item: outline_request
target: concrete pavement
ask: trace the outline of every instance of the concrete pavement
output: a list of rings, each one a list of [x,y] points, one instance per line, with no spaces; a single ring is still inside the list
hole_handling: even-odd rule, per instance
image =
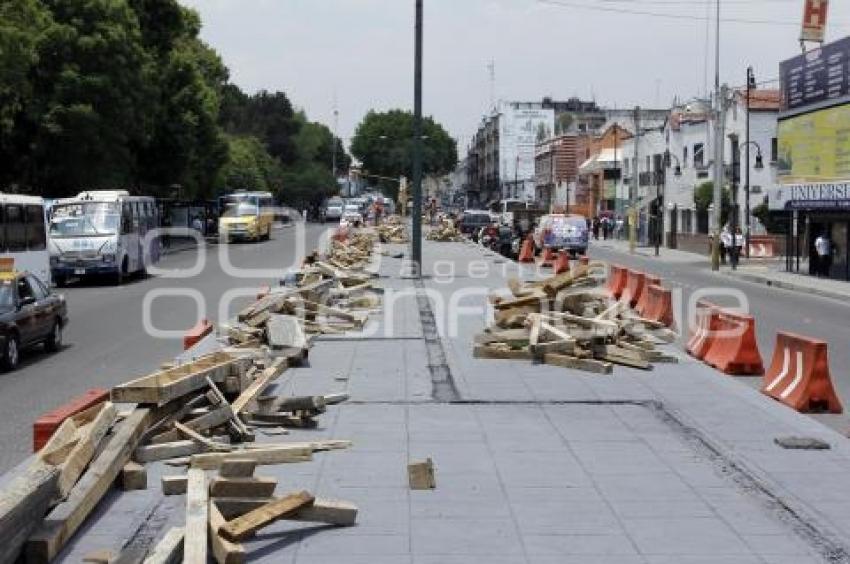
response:
[[[668,351],[681,357],[681,364],[659,365],[649,373],[618,366],[611,377],[524,362],[472,359],[472,337],[488,321],[487,292],[505,286],[505,276],[524,273],[515,265],[469,244],[425,242],[425,280],[420,284],[400,277],[401,261],[384,257],[379,278],[394,306],[367,325],[365,336],[355,333],[320,340],[310,353],[310,365],[289,371],[277,392],[300,394],[347,392],[353,400],[327,411],[316,430],[293,430],[288,440],[315,438],[353,439],[354,448],[319,455],[310,463],[263,468],[260,474],[278,477],[278,493],[305,487],[318,495],[354,501],[360,508],[357,526],[340,529],[279,521],[245,544],[252,561],[282,563],[637,563],[788,564],[850,561],[850,449],[844,437],[688,357],[674,346]],[[182,523],[182,498],[161,498],[154,484],[148,491],[111,495],[109,515],[126,514],[124,521],[102,514],[62,557],[73,563],[92,549],[118,547],[139,535]],[[411,492],[406,485],[406,463],[428,456],[435,461],[437,489]],[[778,448],[773,438],[789,435],[816,437],[833,446],[826,451],[795,451]],[[447,382],[457,396],[440,400]],[[162,466],[153,465],[151,484]]]

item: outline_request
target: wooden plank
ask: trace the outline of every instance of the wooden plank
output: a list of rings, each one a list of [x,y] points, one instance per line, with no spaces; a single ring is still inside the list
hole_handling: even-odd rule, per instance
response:
[[[253,440],[253,436],[241,420],[234,415],[230,422],[231,427],[235,428],[234,430],[239,437],[244,441]],[[211,379],[207,378],[208,385],[210,386],[210,391],[218,400],[222,404],[226,405],[231,411],[233,413],[232,407],[224,395]]]
[[[276,478],[243,477],[237,478],[233,478],[213,477],[210,483],[210,495],[213,497],[252,497],[265,498],[273,496],[278,483]]]
[[[546,364],[587,371],[599,374],[611,374],[613,370],[612,364],[591,359],[578,358],[573,356],[555,353],[549,353],[544,355],[544,361]]]
[[[242,564],[245,559],[245,551],[243,546],[239,543],[232,542],[224,538],[219,534],[219,530],[226,522],[215,502],[211,500],[209,508],[209,526],[210,542],[214,558],[218,564]]]
[[[147,556],[142,564],[178,564],[182,559],[184,536],[184,527],[174,527],[168,530],[168,531]]]
[[[141,463],[163,460],[178,457],[188,456],[206,451],[204,446],[192,440],[181,440],[173,442],[143,446],[138,447],[133,454],[133,459]]]
[[[342,526],[355,525],[358,511],[358,507],[351,502],[316,498],[312,506],[305,506],[282,518],[286,520],[305,522],[323,523]],[[217,498],[213,502],[227,520],[233,519],[258,508],[274,500],[273,498]]]
[[[0,562],[7,563],[16,562],[19,554],[31,532],[37,528],[54,500],[58,495],[59,468],[37,460],[0,491]]]
[[[606,361],[611,363],[623,365],[629,367],[645,370],[649,370],[652,366],[648,361],[636,359],[628,356],[623,356],[619,354],[608,353],[603,355],[598,356],[598,359]]]
[[[313,449],[308,446],[287,447],[277,447],[234,451],[229,453],[205,453],[192,455],[190,459],[190,467],[208,470],[218,469],[224,461],[239,459],[252,459],[259,465],[303,462],[312,460]]]
[[[473,351],[473,357],[481,359],[517,360],[532,360],[532,353],[526,348],[517,350],[513,349],[506,349],[498,348],[488,345],[475,345]]]
[[[192,429],[176,421],[174,424],[175,429],[193,441],[203,446],[206,450],[222,452],[226,452],[232,450],[232,446],[228,444],[213,441],[201,435]]]
[[[184,423],[186,427],[194,431],[200,432],[224,425],[233,418],[233,412],[230,406],[222,405],[222,406],[197,417]],[[178,441],[184,438],[184,434],[175,428],[164,432],[154,436],[150,439],[153,444],[172,442]]]
[[[118,403],[162,404],[189,394],[206,386],[206,377],[218,382],[237,371],[243,369],[247,362],[245,359],[221,351],[200,357],[192,362],[137,378],[113,388],[111,392],[112,401]]]
[[[260,507],[242,516],[227,522],[220,529],[220,534],[225,538],[232,541],[241,541],[253,535],[256,531],[297,510],[314,502],[314,497],[308,491],[295,492]]]
[[[529,338],[529,348],[533,347],[539,343],[540,336],[541,330],[541,325],[542,321],[540,315],[533,314],[529,316],[531,322],[531,326]]]
[[[208,509],[209,505],[208,490],[206,476],[203,470],[191,467],[188,472],[188,477],[185,532],[184,547],[184,556],[183,563],[188,564],[207,564],[207,558]]]
[[[27,541],[26,548],[28,559],[41,562],[51,561],[74,534],[110,488],[135,449],[140,436],[155,414],[151,408],[137,408],[125,419],[117,424],[107,439],[104,447],[90,465],[87,471],[72,489],[66,501],[59,504],[47,516],[42,525]]]
[[[222,463],[219,469],[219,474],[221,477],[230,478],[251,477],[254,473],[257,464],[255,460],[251,459],[238,458],[238,459],[227,460]]]
[[[417,490],[434,489],[436,486],[434,468],[433,462],[431,458],[427,458],[425,461],[409,463],[408,468],[409,487],[413,490]]]
[[[573,354],[575,350],[575,341],[557,340],[559,341],[551,341],[529,346],[529,350],[536,359],[540,359],[542,360],[546,353],[550,353]]]
[[[526,296],[509,299],[503,299],[494,304],[493,306],[495,310],[500,311],[516,308],[530,307],[535,309],[535,310],[540,312],[541,304],[549,301],[546,294],[537,290],[534,291],[534,292]]]
[[[147,489],[147,472],[144,466],[130,460],[122,469],[121,474],[121,486],[124,491],[144,490]]]
[[[268,384],[275,380],[284,372],[287,367],[287,359],[279,358],[274,360],[271,366],[265,369],[245,391],[235,400],[231,403],[234,414],[238,415],[242,411],[246,408],[248,404],[266,388]]]
[[[476,335],[474,339],[475,344],[487,344],[497,342],[502,342],[510,344],[517,344],[524,345],[528,343],[530,338],[530,334],[528,330],[524,328],[518,329],[510,329],[494,331],[489,331]]]
[[[86,564],[111,564],[116,561],[116,555],[111,549],[98,549],[83,555],[82,562]]]
[[[73,417],[69,417],[64,420],[45,444],[37,453],[38,458],[46,463],[54,465],[61,464],[67,457],[79,440],[78,433],[78,427]]]
[[[175,476],[162,476],[161,479],[163,494],[167,496],[172,495],[181,495],[187,493],[188,479],[187,475],[179,475]]]
[[[582,277],[587,276],[588,270],[588,266],[579,264],[570,271],[566,273],[549,278],[543,285],[543,290],[548,296],[552,297],[556,296],[558,292],[572,285]]]
[[[99,446],[117,418],[117,412],[114,405],[110,402],[105,402],[97,405],[98,411],[92,422],[78,429],[78,441],[61,466],[59,481],[59,496],[64,499],[78,480],[91,460]]]

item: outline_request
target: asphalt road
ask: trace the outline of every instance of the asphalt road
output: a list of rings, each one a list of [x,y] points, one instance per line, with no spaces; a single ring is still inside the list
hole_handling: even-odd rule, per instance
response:
[[[800,292],[769,287],[762,284],[734,279],[726,275],[712,272],[708,260],[696,260],[691,263],[663,262],[653,258],[621,252],[591,244],[589,254],[594,258],[608,260],[660,276],[665,287],[681,289],[685,304],[693,292],[706,288],[725,288],[738,290],[746,296],[750,312],[755,317],[758,344],[765,366],[769,365],[774,348],[776,331],[789,331],[828,341],[832,378],[845,407],[845,414],[837,415],[817,414],[812,417],[844,433],[850,430],[850,416],[846,413],[850,408],[850,350],[847,344],[850,339],[850,303]],[[760,387],[761,377],[735,377],[753,387]],[[734,305],[727,297],[709,297],[710,301],[722,306]]]
[[[212,244],[199,249],[189,249],[165,257],[158,266],[170,273],[186,273],[201,261],[199,272],[185,279],[160,273],[141,280],[131,280],[119,287],[97,282],[79,283],[57,290],[65,295],[68,304],[70,323],[65,333],[63,350],[55,354],[43,353],[40,348],[25,353],[20,369],[11,373],[0,373],[0,412],[4,418],[0,430],[0,473],[22,461],[32,450],[32,423],[41,414],[92,388],[106,388],[145,374],[180,353],[183,345],[179,335],[202,317],[219,320],[222,300],[235,290],[246,295],[235,299],[229,309],[230,314],[248,302],[259,286],[275,282],[283,272],[302,258],[304,253],[315,248],[324,226],[310,224],[299,237],[298,228],[290,227],[275,230],[271,241],[260,243],[239,243],[226,246],[229,260],[221,261],[219,245]],[[152,335],[146,328],[144,309],[149,310],[150,326],[177,333],[169,337]],[[184,293],[194,291],[203,304],[203,310],[198,309],[195,300]],[[244,269],[272,269],[278,272],[248,272]],[[304,245],[295,244],[300,239],[305,241]],[[236,268],[224,268],[228,262]],[[184,295],[166,295],[182,291]]]

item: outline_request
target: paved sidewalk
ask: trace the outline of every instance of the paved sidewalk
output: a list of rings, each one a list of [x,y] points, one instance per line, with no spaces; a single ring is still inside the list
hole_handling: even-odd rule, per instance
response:
[[[264,467],[257,474],[279,478],[278,494],[305,487],[320,496],[350,500],[360,507],[357,527],[342,528],[278,522],[245,544],[251,561],[283,563],[574,564],[801,564],[817,562],[850,562],[850,448],[846,438],[669,347],[681,363],[657,365],[650,373],[617,366],[613,375],[601,376],[527,362],[472,359],[472,339],[490,317],[487,294],[506,285],[506,276],[529,275],[517,265],[471,244],[424,242],[425,280],[418,283],[400,277],[402,261],[383,256],[379,271],[388,307],[366,326],[366,333],[320,339],[310,353],[310,365],[288,371],[276,393],[306,394],[347,392],[352,401],[329,409],[316,430],[293,430],[287,438],[258,436],[260,442],[328,438],[354,440],[352,449],[319,454],[309,463]],[[179,472],[152,464],[148,491],[112,494],[98,516],[61,556],[63,562],[76,562],[93,549],[118,547],[144,533],[157,539],[168,526],[182,524],[184,497],[161,497],[157,474]],[[435,460],[437,489],[430,491],[409,491],[405,465],[427,457]],[[825,451],[783,451],[773,438],[789,435],[821,438],[833,446]],[[391,254],[404,248],[388,244]]]
[[[708,256],[676,249],[670,249],[659,246],[659,256],[655,257],[655,248],[647,246],[637,246],[634,253],[643,257],[649,257],[670,263],[703,263],[708,264],[710,259]],[[607,240],[592,240],[590,244],[591,248],[595,247],[607,249],[625,253],[629,253],[629,243],[625,240],[619,240],[609,239]]]

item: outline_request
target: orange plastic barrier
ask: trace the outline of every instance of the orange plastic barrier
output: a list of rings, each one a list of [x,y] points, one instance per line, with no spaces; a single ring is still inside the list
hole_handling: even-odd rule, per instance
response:
[[[183,339],[183,349],[187,350],[199,342],[204,337],[210,334],[213,330],[213,325],[208,319],[201,319],[197,324],[187,331]]]
[[[556,275],[564,273],[570,271],[569,256],[568,251],[562,250],[558,254],[556,260],[554,264],[554,274]]]
[[[534,262],[534,256],[533,241],[531,235],[529,235],[522,244],[520,252],[518,258],[518,262],[525,263],[530,263]]]
[[[627,275],[626,285],[620,299],[626,302],[633,308],[638,302],[644,290],[645,284],[645,274],[642,272],[626,269]]]
[[[545,268],[549,268],[553,267],[556,257],[555,253],[548,247],[544,247],[542,257],[539,266]]]
[[[718,325],[717,313],[719,308],[711,303],[703,301],[698,301],[696,313],[696,328],[686,345],[686,351],[692,356],[698,359],[703,359],[707,351],[713,343],[714,336]]]
[[[843,409],[831,381],[826,342],[808,337],[786,332],[778,332],[776,340],[776,344],[771,364],[765,374],[761,391],[765,394],[801,412],[826,411],[833,413],[842,413]]]
[[[609,264],[609,271],[608,280],[606,286],[606,290],[610,296],[616,299],[620,298],[626,285],[627,277],[627,271],[624,267],[617,265]]]
[[[667,327],[672,327],[674,323],[673,307],[672,300],[672,292],[668,289],[664,288],[659,285],[652,284],[647,287],[648,303],[643,314],[646,319],[662,323]]]
[[[33,424],[33,447],[35,453],[45,445],[65,419],[73,416],[109,399],[110,393],[108,389],[95,388],[88,391],[82,395],[55,409],[39,417]]]
[[[649,296],[648,287],[651,285],[661,285],[661,279],[657,276],[649,274],[644,274],[644,290],[641,294],[639,299],[634,309],[643,317],[646,317],[646,311],[648,304]]]
[[[734,375],[760,375],[764,373],[763,361],[758,348],[755,335],[755,321],[753,316],[736,313],[721,309],[716,313],[717,327],[710,346],[707,350],[703,359],[708,364],[727,374]]]

